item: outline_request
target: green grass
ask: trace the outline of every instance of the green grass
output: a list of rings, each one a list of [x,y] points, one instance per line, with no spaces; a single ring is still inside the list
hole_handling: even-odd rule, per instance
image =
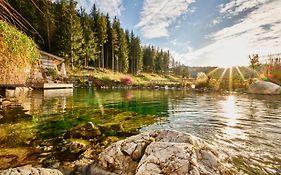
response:
[[[158,85],[169,85],[174,84],[172,85],[177,85],[181,83],[181,78],[173,75],[160,74],[152,73],[141,73],[137,75],[123,74],[124,73],[114,72],[113,71],[106,69],[100,69],[96,68],[95,70],[83,70],[69,71],[71,76],[73,77],[77,77],[92,76],[97,79],[103,82],[115,82],[119,83],[122,78],[128,76],[132,77],[133,81],[133,85],[141,86]]]

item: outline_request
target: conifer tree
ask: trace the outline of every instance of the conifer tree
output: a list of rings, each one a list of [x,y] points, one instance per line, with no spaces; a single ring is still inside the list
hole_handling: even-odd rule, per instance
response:
[[[100,51],[100,55],[98,63],[98,67],[100,68],[100,67],[104,68],[104,45],[107,41],[107,21],[106,16],[105,16],[101,14],[98,18],[97,21],[98,26],[97,27],[98,44]]]
[[[119,71],[125,73],[128,71],[129,64],[128,57],[129,52],[128,49],[128,45],[125,32],[124,31],[120,26],[119,24],[118,33],[118,39],[119,43],[118,58],[119,58],[118,63],[119,67]],[[118,23],[120,24],[119,20]]]
[[[111,65],[112,57],[112,42],[113,44],[112,37],[112,28],[110,19],[109,14],[106,15],[107,23],[107,36],[108,38],[106,43],[105,44],[105,67],[108,68],[112,68],[112,63]]]
[[[56,14],[56,18],[57,24],[56,22],[57,29],[55,33],[55,46],[56,46],[54,51],[59,55],[67,59],[68,62],[70,63],[72,68],[81,64],[83,62],[79,59],[80,55],[83,55],[83,51],[82,46],[84,44],[84,40],[81,26],[79,17],[77,14],[76,7],[77,3],[73,0],[68,1],[66,0],[61,0],[57,5]]]
[[[134,35],[133,31],[125,30],[121,27],[119,20],[115,17],[112,22],[110,17],[101,13],[94,4],[89,15],[82,9],[78,12],[76,8],[77,2],[74,0],[59,0],[55,1],[45,0],[34,0],[30,1],[14,0],[7,0],[21,15],[29,21],[39,34],[26,31],[28,35],[32,37],[42,50],[48,51],[66,59],[66,63],[71,65],[72,68],[82,66],[92,66],[104,68],[109,68],[113,71],[136,74],[143,70],[151,72],[168,72],[170,67],[179,67],[180,63],[171,58],[169,51],[165,51],[158,49],[154,46],[150,46],[142,47],[140,38]]]
[[[112,70],[115,71],[119,71],[118,68],[119,68],[118,65],[118,58],[119,44],[118,29],[120,24],[119,23],[116,18],[114,18],[112,26]]]
[[[83,31],[83,35],[85,42],[83,46],[83,53],[85,54],[81,55],[81,56],[84,61],[84,65],[86,68],[89,64],[89,62],[91,62],[95,61],[97,52],[97,43],[96,38],[91,26],[95,25],[93,20],[85,11],[85,9],[81,9],[80,11],[80,15],[81,23]]]

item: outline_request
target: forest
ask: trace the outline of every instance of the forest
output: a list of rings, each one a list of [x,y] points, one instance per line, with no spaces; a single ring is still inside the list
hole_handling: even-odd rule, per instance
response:
[[[170,70],[180,70],[175,67],[182,67],[181,63],[174,60],[168,50],[164,50],[155,46],[147,45],[142,45],[140,38],[132,31],[127,30],[122,27],[117,17],[112,18],[107,14],[103,14],[94,4],[89,14],[82,8],[78,8],[76,0],[60,0],[53,2],[49,0],[35,0],[31,1],[13,0],[7,0],[11,5],[22,17],[26,19],[34,29],[32,30],[25,30],[23,31],[36,42],[41,50],[57,55],[66,59],[66,63],[72,68],[105,68],[117,72],[136,74],[142,71],[159,73],[166,72]]]

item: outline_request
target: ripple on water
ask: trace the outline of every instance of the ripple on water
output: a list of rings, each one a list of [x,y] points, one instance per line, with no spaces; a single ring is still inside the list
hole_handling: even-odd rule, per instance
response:
[[[225,161],[243,173],[251,175],[264,174],[281,174],[281,104],[280,106],[281,96],[258,96],[243,94],[234,94],[228,95],[214,94],[192,93],[185,91],[171,91],[135,90],[111,91],[109,90],[97,91],[85,89],[75,89],[72,94],[56,96],[48,96],[44,93],[34,91],[33,95],[22,101],[22,105],[29,114],[48,114],[45,116],[59,112],[65,112],[66,109],[77,107],[102,108],[100,107],[114,108],[131,111],[143,114],[159,115],[164,119],[151,125],[142,127],[141,131],[157,129],[172,129],[193,134],[216,146],[227,155]],[[36,125],[36,118],[22,114],[20,118],[15,115],[9,117],[10,114],[0,112],[5,117],[0,120],[0,125],[14,125],[22,121],[26,122],[31,121]],[[9,133],[0,129],[0,142],[2,136]],[[40,118],[40,122],[48,119]],[[66,119],[64,124],[69,124]]]

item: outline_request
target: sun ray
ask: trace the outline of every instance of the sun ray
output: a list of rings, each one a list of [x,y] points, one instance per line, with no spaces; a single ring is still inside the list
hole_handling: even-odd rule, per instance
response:
[[[235,66],[236,69],[243,81],[245,81],[245,77],[244,76],[239,68],[240,67]]]
[[[224,68],[224,70],[221,75],[219,79],[218,84],[216,90],[218,90],[220,86],[222,80],[225,74],[228,69],[229,68]]]
[[[218,67],[214,69],[207,74],[207,76],[211,76],[212,75],[220,69]]]
[[[232,92],[233,88],[233,67],[229,68],[229,91]]]
[[[105,114],[103,105],[102,101],[98,92],[96,92],[96,95],[98,103],[99,108],[103,116]]]

